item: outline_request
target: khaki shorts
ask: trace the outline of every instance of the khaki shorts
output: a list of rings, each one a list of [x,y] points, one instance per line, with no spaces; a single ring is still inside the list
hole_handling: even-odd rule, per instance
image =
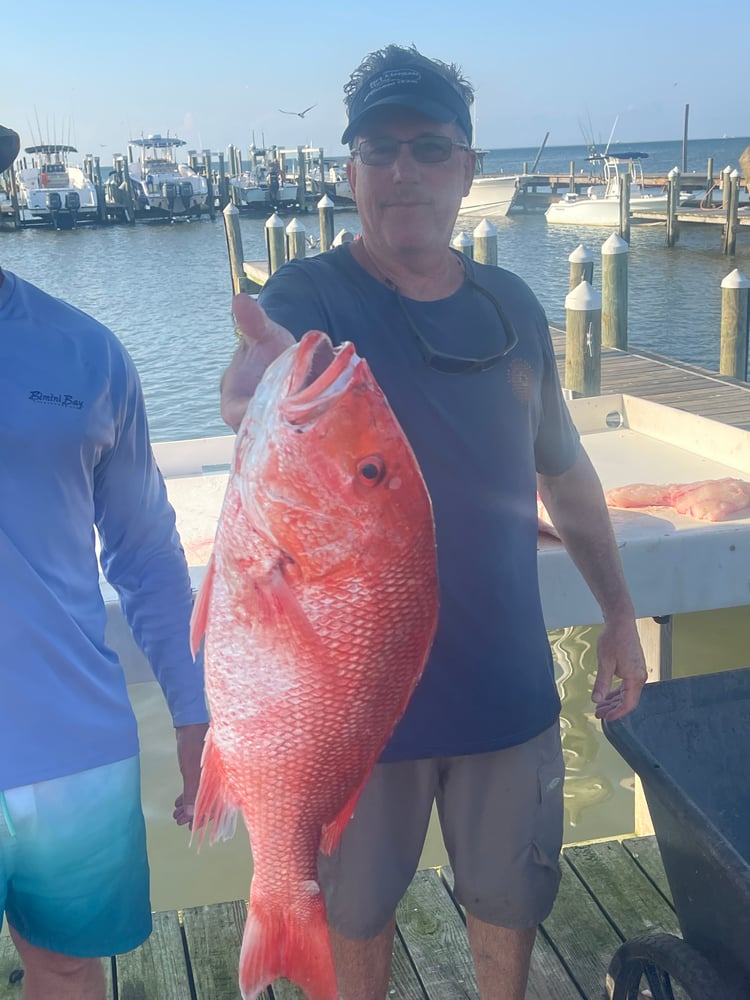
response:
[[[454,872],[456,898],[471,915],[489,924],[514,929],[533,928],[551,912],[561,878],[558,859],[562,844],[564,767],[558,723],[537,737],[521,745],[492,753],[381,764],[376,767],[334,855],[319,858],[319,878],[326,897],[329,923],[337,933],[354,940],[368,940],[386,927],[417,869],[435,800],[447,852]]]

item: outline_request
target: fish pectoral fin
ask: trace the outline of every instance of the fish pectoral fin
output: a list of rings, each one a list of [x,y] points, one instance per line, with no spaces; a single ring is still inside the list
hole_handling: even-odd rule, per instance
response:
[[[272,630],[290,651],[301,650],[308,656],[324,653],[320,639],[299,601],[292,582],[299,571],[295,563],[283,556],[267,573],[254,579],[252,595],[248,602],[246,610],[248,617],[263,630]]]
[[[212,553],[208,562],[205,575],[197,594],[191,616],[190,629],[190,644],[193,657],[195,657],[206,630],[211,593],[215,574],[214,558]]]
[[[198,831],[198,849],[201,846],[206,835],[209,823],[211,823],[211,833],[209,837],[209,844],[230,839],[234,835],[236,828],[238,806],[229,795],[222,759],[213,739],[212,729],[209,729],[202,755],[200,782],[194,810],[194,816],[192,825],[191,844]]]
[[[345,829],[352,817],[358,801],[371,774],[371,768],[365,778],[357,788],[355,792],[347,801],[344,807],[335,819],[323,827],[320,845],[320,850],[327,855],[332,854],[338,844]]]

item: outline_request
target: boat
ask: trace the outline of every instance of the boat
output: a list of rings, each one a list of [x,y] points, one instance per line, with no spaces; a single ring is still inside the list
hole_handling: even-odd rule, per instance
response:
[[[96,188],[81,167],[72,165],[69,161],[69,154],[78,152],[74,146],[55,143],[25,147],[24,153],[31,159],[22,158],[16,165],[15,171],[18,201],[22,224],[49,226],[59,230],[69,230],[84,222],[96,222],[98,218],[98,201]]]
[[[167,219],[197,217],[209,210],[207,180],[196,172],[189,164],[177,162],[175,152],[177,148],[186,145],[185,141],[174,136],[154,134],[128,142],[130,162],[128,168],[132,187],[136,218]]]
[[[518,176],[513,174],[495,173],[484,173],[484,163],[485,150],[476,150],[476,172],[470,191],[462,200],[458,215],[485,215],[495,217],[503,217],[508,215],[515,200],[518,190]]]
[[[587,158],[590,163],[600,166],[603,172],[602,184],[589,186],[585,194],[567,193],[550,205],[545,213],[547,223],[595,226],[618,227],[620,218],[620,178],[624,175],[630,175],[630,212],[644,211],[667,212],[668,194],[661,186],[646,186],[643,171],[643,161],[649,154],[637,151],[624,151],[617,154],[596,154]]]
[[[289,176],[284,168],[284,160],[279,158],[279,152],[275,146],[268,149],[252,145],[249,150],[250,158],[249,167],[238,176],[229,178],[229,183],[235,203],[251,210],[268,211],[288,209],[296,206],[298,202],[298,191],[296,179]]]

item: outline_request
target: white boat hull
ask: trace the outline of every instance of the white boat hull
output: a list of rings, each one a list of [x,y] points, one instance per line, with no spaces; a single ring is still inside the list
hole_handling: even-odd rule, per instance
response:
[[[547,222],[553,224],[584,225],[589,226],[618,227],[620,218],[620,204],[619,197],[611,197],[568,196],[550,205],[545,214]],[[642,211],[667,212],[668,198],[667,194],[660,194],[631,196],[630,201],[630,213]]]
[[[478,175],[474,180],[468,194],[463,199],[458,215],[469,214],[473,215],[486,214],[496,217],[506,216],[509,212],[517,194],[517,177],[513,175]]]

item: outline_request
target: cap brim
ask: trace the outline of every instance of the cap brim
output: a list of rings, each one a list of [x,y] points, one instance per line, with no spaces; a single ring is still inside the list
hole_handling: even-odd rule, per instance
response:
[[[20,136],[13,130],[0,125],[0,173],[8,170],[15,160],[20,150]]]
[[[349,144],[365,121],[376,109],[388,106],[395,107],[406,107],[438,122],[449,123],[457,120],[457,116],[440,104],[420,95],[411,95],[399,94],[392,97],[386,97],[369,105],[366,110],[352,120],[348,125],[342,136],[342,144]]]

